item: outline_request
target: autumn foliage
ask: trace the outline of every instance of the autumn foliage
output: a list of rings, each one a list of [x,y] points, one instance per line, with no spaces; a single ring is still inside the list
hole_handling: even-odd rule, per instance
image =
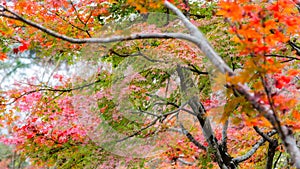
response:
[[[298,147],[300,124],[300,99],[299,74],[300,46],[299,37],[300,31],[300,5],[298,1],[280,0],[274,2],[245,0],[209,2],[168,1],[176,5],[161,1],[125,0],[118,1],[106,0],[54,1],[19,0],[0,2],[0,60],[3,64],[25,56],[41,68],[48,64],[51,71],[31,77],[22,78],[18,76],[8,87],[0,89],[0,125],[2,129],[0,141],[15,148],[23,161],[27,158],[31,163],[24,167],[33,168],[49,167],[68,168],[135,168],[270,168],[292,166],[300,169],[300,151]],[[14,165],[9,158],[1,160],[1,165]],[[180,16],[178,8],[187,16]],[[199,30],[203,32],[208,39],[203,38]],[[79,65],[80,69],[70,70]],[[169,15],[173,11],[177,16]]]

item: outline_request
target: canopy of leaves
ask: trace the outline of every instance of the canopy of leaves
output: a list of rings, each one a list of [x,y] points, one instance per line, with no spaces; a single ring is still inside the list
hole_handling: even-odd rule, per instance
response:
[[[289,148],[295,145],[293,141],[285,141],[291,137],[297,139],[300,127],[299,102],[299,72],[300,48],[298,40],[300,22],[299,3],[286,0],[271,2],[261,2],[242,0],[237,1],[203,2],[176,1],[172,2],[188,17],[171,15],[171,8],[165,8],[163,1],[123,0],[118,1],[54,0],[41,1],[31,0],[0,2],[0,55],[3,87],[0,92],[0,110],[1,142],[14,146],[14,153],[19,156],[17,160],[3,157],[0,166],[13,167],[18,163],[19,167],[45,168],[49,167],[68,168],[145,168],[263,168],[281,167],[294,164],[299,169],[299,149]],[[224,61],[217,64],[207,54],[212,47]],[[36,70],[32,77],[25,73],[25,78],[18,74],[19,70],[23,71]],[[199,44],[208,43],[197,30],[204,33],[211,45],[208,49]],[[194,28],[186,22],[196,25],[197,31],[190,31]],[[225,71],[217,68],[228,65]],[[26,158],[30,163],[25,163]]]

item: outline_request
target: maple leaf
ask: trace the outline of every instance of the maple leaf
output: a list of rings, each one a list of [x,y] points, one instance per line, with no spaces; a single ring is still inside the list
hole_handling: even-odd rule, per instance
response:
[[[238,21],[242,19],[243,17],[243,11],[241,7],[238,3],[233,3],[224,1],[220,1],[219,6],[220,6],[220,10],[217,13],[217,15],[221,15],[225,17],[229,17],[233,20],[231,21]]]
[[[22,45],[18,47],[18,51],[21,52],[22,52],[28,49],[29,45],[29,42],[22,42]]]
[[[5,53],[1,53],[0,51],[0,60],[3,61],[6,59],[7,59],[7,55]]]

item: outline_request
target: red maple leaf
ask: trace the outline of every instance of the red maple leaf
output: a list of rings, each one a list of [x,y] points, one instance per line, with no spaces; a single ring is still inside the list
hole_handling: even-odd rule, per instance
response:
[[[22,52],[28,49],[29,45],[29,43],[27,42],[22,42],[22,44],[23,45],[19,46],[18,50],[19,48],[19,52]]]

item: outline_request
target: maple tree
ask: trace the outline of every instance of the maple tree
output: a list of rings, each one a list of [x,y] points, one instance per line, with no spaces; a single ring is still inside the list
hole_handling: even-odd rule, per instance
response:
[[[100,168],[142,168],[146,167],[159,168],[238,168],[261,167],[272,168],[290,165],[300,168],[300,152],[296,141],[299,136],[299,74],[300,47],[298,42],[300,10],[298,1],[280,0],[272,2],[256,2],[244,0],[212,2],[202,4],[185,1],[166,2],[142,1],[103,1],[51,1],[20,1],[0,2],[0,60],[4,61],[27,53],[32,58],[50,62],[58,67],[79,65],[83,70],[75,69],[75,72],[59,73],[50,73],[48,80],[40,80],[40,75],[17,81],[7,89],[1,91],[0,99],[1,127],[7,131],[2,133],[1,140],[4,144],[14,145],[21,158],[30,158],[32,167],[91,168],[96,166]],[[176,16],[168,15],[172,11]],[[209,42],[201,32],[205,33]]]

